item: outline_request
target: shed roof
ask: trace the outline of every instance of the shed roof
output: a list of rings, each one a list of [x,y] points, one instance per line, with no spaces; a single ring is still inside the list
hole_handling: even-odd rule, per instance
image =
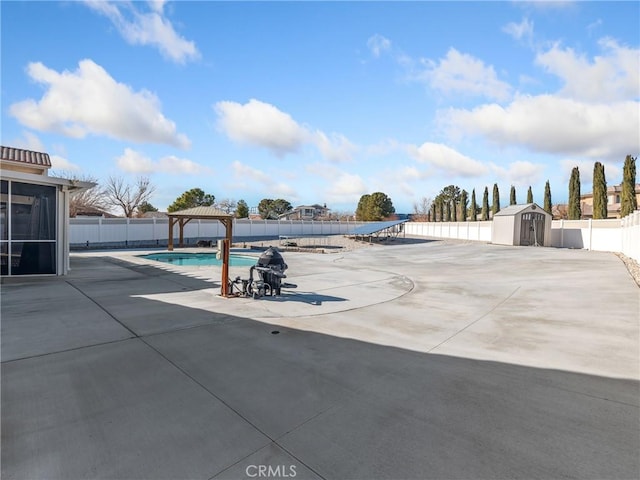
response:
[[[51,168],[51,162],[49,154],[45,153],[15,148],[14,147],[0,146],[0,160],[5,161],[10,161],[32,166],[37,166],[47,168]]]
[[[222,210],[215,207],[209,206],[199,206],[192,208],[186,209],[174,212],[167,213],[168,216],[173,217],[188,217],[198,219],[198,218],[203,219],[212,218],[210,219],[228,218],[232,218],[234,215],[227,213]]]
[[[538,210],[542,213],[548,214],[545,210],[535,203],[529,203],[525,204],[511,205],[502,209],[494,215],[494,217],[499,216],[513,216],[517,214],[526,210]]]

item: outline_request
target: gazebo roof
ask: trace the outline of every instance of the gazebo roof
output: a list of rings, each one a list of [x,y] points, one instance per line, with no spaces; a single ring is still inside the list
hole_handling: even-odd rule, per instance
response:
[[[195,219],[224,219],[233,218],[232,214],[227,213],[222,210],[215,207],[207,206],[200,206],[191,208],[169,213],[166,214],[171,217],[187,217]]]

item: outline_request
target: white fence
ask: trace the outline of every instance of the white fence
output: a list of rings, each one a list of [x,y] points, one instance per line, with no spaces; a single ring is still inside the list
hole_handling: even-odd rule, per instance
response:
[[[137,219],[117,218],[111,219],[97,218],[70,218],[70,246],[87,246],[154,245],[163,246],[168,244],[168,218]],[[233,238],[237,240],[265,237],[292,236],[319,236],[339,234],[350,234],[357,226],[361,226],[364,222],[260,220],[239,219],[234,221]],[[184,226],[184,239],[186,243],[193,244],[200,240],[225,238],[225,227],[217,220],[197,220],[193,219]],[[178,240],[178,227],[173,228],[174,243]]]
[[[619,252],[640,262],[640,210],[622,219],[582,220],[557,220],[552,222],[551,237],[551,246],[563,248],[575,248],[602,251]],[[482,222],[413,222],[405,224],[405,232],[411,235],[491,242],[492,238],[492,221]]]
[[[411,222],[405,223],[405,233],[409,235],[424,236],[440,238],[448,238],[490,242],[492,238],[492,221],[482,221],[480,222]]]
[[[592,220],[558,220],[552,222],[551,246],[565,248],[577,248],[602,251],[620,252],[640,262],[640,210],[622,219]],[[72,246],[166,245],[168,238],[168,219],[131,219],[75,218],[70,220],[70,242]],[[291,221],[238,219],[234,221],[233,234],[235,240],[285,236],[315,236],[341,234],[350,234],[365,222],[317,221]],[[491,242],[492,238],[492,221],[477,222],[405,222],[405,233],[409,235]],[[184,231],[185,242],[193,244],[200,240],[223,238],[225,234],[224,226],[219,221],[193,220],[186,224]],[[174,228],[174,241],[177,241],[178,228]]]

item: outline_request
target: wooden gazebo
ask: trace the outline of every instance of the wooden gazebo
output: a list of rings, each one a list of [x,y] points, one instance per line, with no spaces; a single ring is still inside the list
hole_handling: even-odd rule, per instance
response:
[[[222,250],[221,254],[222,260],[222,269],[221,296],[227,297],[229,293],[229,255],[232,239],[233,215],[227,213],[217,208],[208,206],[201,206],[174,212],[168,213],[169,223],[168,248],[169,252],[173,250],[173,235],[174,225],[178,223],[179,229],[179,246],[183,248],[184,240],[184,226],[193,219],[219,220],[225,227],[226,233],[225,238],[222,242]]]

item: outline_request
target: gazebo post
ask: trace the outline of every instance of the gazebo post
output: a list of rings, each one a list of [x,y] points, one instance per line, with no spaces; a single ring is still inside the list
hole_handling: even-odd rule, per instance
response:
[[[226,219],[220,219],[221,223],[225,226],[226,232],[226,236],[222,244],[223,248],[222,255],[222,268],[221,291],[221,297],[228,297],[230,292],[229,291],[229,259],[232,236],[232,227],[233,225],[231,217]]]
[[[168,224],[169,228],[168,239],[168,245],[167,249],[172,252],[174,247],[173,244],[173,229],[176,219],[173,217],[169,216],[169,220]]]

